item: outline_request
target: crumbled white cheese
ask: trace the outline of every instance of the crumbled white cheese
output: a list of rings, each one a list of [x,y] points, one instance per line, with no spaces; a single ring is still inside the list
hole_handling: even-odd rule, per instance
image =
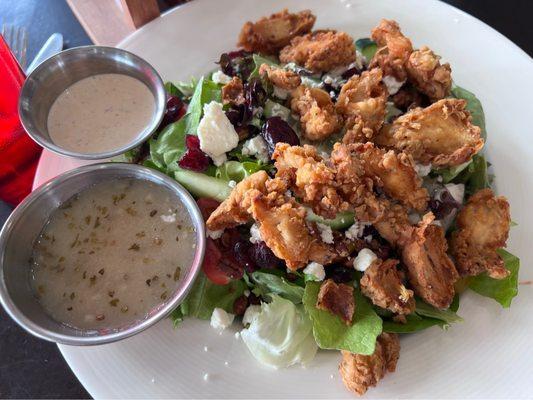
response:
[[[278,87],[276,86],[274,86],[273,91],[273,95],[278,98],[283,100],[287,98],[289,94],[289,91]]]
[[[290,110],[287,108],[278,103],[272,102],[274,103],[271,108],[271,116],[278,116],[286,120],[288,119],[290,114]]]
[[[416,172],[418,176],[422,178],[426,176],[430,173],[432,169],[432,165],[431,164],[425,165],[417,163],[416,163],[414,167],[415,171]]]
[[[318,223],[317,222],[317,226],[320,232],[320,235],[323,242],[329,244],[333,244],[334,240],[332,230],[330,226],[324,224]]]
[[[465,185],[463,184],[458,184],[448,183],[450,184],[445,184],[445,187],[448,191],[454,200],[460,204],[463,204],[464,197],[465,191]]]
[[[316,81],[316,80],[303,76],[305,77],[301,77],[301,84],[312,88],[319,88],[323,86],[323,82],[321,81]]]
[[[396,94],[403,85],[405,83],[405,79],[404,81],[399,81],[392,76],[388,75],[382,78],[383,83],[386,85],[389,95],[393,95]]]
[[[248,289],[247,289],[243,291],[243,294],[247,297],[249,297],[251,293]]]
[[[353,224],[345,231],[345,235],[347,239],[354,240],[358,238],[361,238],[364,232],[365,227],[369,225],[368,223],[363,222],[356,220],[355,219],[354,224]]]
[[[210,157],[215,165],[218,166],[220,166],[227,161],[227,156],[225,153],[218,156],[215,156],[211,155]]]
[[[242,322],[245,327],[253,321],[260,314],[261,310],[261,306],[259,305],[250,305],[245,311],[244,316],[243,314]]]
[[[316,281],[323,281],[325,278],[325,271],[323,265],[316,262],[312,262],[307,265],[303,271],[304,274],[308,275],[312,275]]]
[[[172,223],[176,222],[176,215],[177,214],[173,213],[169,215],[161,215],[160,217],[163,222],[168,223]]]
[[[257,243],[259,243],[263,241],[259,228],[257,225],[258,224],[253,224],[250,228],[250,242],[254,244]]]
[[[366,242],[370,243],[372,241],[373,237],[372,235],[368,235],[363,238]]]
[[[236,186],[237,182],[233,180],[231,180],[228,182],[228,186],[232,188],[234,188]]]
[[[258,135],[246,141],[243,145],[242,150],[242,154],[245,155],[255,156],[256,158],[265,163],[268,163],[270,159],[269,157],[267,144],[265,140],[259,135]]]
[[[207,238],[208,237],[212,239],[217,239],[221,237],[224,231],[222,228],[222,230],[218,230],[212,231],[208,229],[206,231]]]
[[[212,75],[212,81],[218,84],[225,84],[229,83],[232,79],[233,78],[227,75],[223,72],[219,70],[219,71],[214,72]]]
[[[359,252],[356,258],[354,259],[353,264],[354,268],[358,271],[364,272],[377,258],[376,254],[371,250],[367,248],[365,248],[360,251]]]
[[[220,103],[213,101],[204,105],[204,114],[198,126],[197,132],[200,143],[200,149],[212,158],[216,166],[220,165],[225,161],[226,157],[225,153],[233,149],[238,145],[239,137],[233,126],[227,117]]]
[[[227,313],[224,309],[219,308],[215,308],[213,311],[210,322],[210,324],[213,328],[222,330],[228,328],[232,323],[235,315]]]

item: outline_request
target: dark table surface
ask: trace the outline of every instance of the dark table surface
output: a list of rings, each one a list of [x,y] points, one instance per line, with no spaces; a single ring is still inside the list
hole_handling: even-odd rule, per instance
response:
[[[0,309],[0,398],[89,398],[88,394],[78,381],[60,354],[56,345],[33,338],[12,322],[4,311]],[[32,60],[36,53],[48,37],[55,32],[63,33],[66,48],[92,43],[71,12],[64,0],[0,0],[0,22],[16,24],[27,27],[29,35],[28,60]],[[448,0],[444,1],[475,16],[495,28],[517,44],[530,55],[533,55],[533,25],[531,21],[533,9],[531,0],[509,0],[505,2],[498,0]],[[0,203],[0,227],[8,212]],[[165,7],[165,1],[161,1],[162,6]]]

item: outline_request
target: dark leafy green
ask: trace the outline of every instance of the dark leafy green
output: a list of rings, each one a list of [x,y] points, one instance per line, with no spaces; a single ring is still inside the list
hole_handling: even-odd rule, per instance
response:
[[[260,291],[261,294],[276,294],[296,304],[302,303],[302,298],[304,294],[304,288],[289,282],[283,277],[268,273],[257,271],[252,273],[250,277]]]
[[[484,156],[481,154],[474,155],[470,164],[451,181],[454,183],[461,183],[465,184],[465,192],[470,195],[484,188],[490,187],[489,182],[489,177],[487,172],[488,166]]]
[[[227,161],[217,168],[215,174],[216,178],[228,181],[232,180],[236,182],[239,182],[245,178],[258,171],[264,169],[269,169],[269,166],[258,161],[245,161],[241,162],[237,161]]]
[[[168,125],[163,130],[156,139],[150,139],[149,143],[150,149],[150,161],[159,169],[169,173],[180,169],[178,162],[186,151],[185,139],[186,133],[186,120],[183,118],[178,121]]]
[[[250,74],[249,78],[258,77],[259,75],[259,69],[262,64],[266,64],[270,66],[274,66],[279,67],[279,64],[277,60],[257,54],[253,54],[254,69]]]
[[[355,43],[356,49],[366,58],[367,62],[370,62],[377,50],[377,45],[374,41],[369,38],[360,38],[362,39],[358,39]]]
[[[327,311],[316,309],[316,303],[320,287],[320,283],[316,282],[308,282],[306,285],[303,300],[303,304],[313,323],[313,334],[319,347],[325,349],[340,349],[347,350],[353,353],[368,355],[374,353],[376,338],[382,331],[382,320],[376,313],[366,298],[362,295],[358,289],[354,289],[354,294],[356,307],[355,314],[351,325],[347,326],[338,316],[332,314]]]
[[[466,162],[457,166],[452,167],[433,170],[431,173],[432,177],[441,176],[442,178],[442,183],[450,183],[463,171],[472,163],[472,159]]]
[[[518,275],[520,264],[519,258],[503,249],[498,250],[499,255],[503,258],[505,266],[511,273],[507,278],[499,280],[491,278],[484,274],[470,278],[469,283],[469,288],[481,295],[495,300],[505,308],[510,307],[512,300],[518,293]]]
[[[472,116],[472,123],[477,126],[481,127],[481,134],[484,139],[486,139],[486,131],[485,118],[483,108],[481,103],[479,99],[471,92],[461,87],[457,86],[453,86],[451,90],[452,95],[456,98],[463,99],[467,101],[467,105],[466,107]]]

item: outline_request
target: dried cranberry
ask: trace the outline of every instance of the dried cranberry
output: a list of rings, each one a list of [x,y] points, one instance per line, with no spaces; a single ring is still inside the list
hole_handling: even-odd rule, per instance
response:
[[[170,95],[167,98],[166,110],[163,119],[161,123],[160,128],[162,128],[176,121],[184,115],[185,109],[183,101],[179,97]]]
[[[440,196],[432,199],[428,202],[428,206],[435,216],[436,219],[440,219],[444,218],[450,214],[454,209],[459,209],[460,205],[451,195],[448,190],[445,189],[444,191],[440,192]]]
[[[242,240],[242,236],[239,230],[235,228],[226,229],[218,240],[219,245],[223,250],[228,251],[233,251],[234,246],[237,242]]]
[[[209,159],[207,155],[200,150],[200,143],[198,137],[191,135],[186,135],[186,143],[187,149],[185,153],[178,163],[180,167],[198,172],[203,172],[208,168],[209,164]]]
[[[287,143],[290,145],[299,145],[300,143],[299,138],[289,124],[280,117],[277,116],[268,118],[263,126],[261,132],[261,136],[266,140],[268,147],[270,157],[274,151],[276,143],[281,142]]]
[[[236,315],[242,315],[245,313],[246,309],[248,306],[248,298],[244,295],[242,295],[235,300],[233,304],[233,313]]]
[[[244,118],[244,106],[233,106],[232,108],[228,109],[225,113],[227,117],[235,128],[242,125]]]
[[[260,305],[261,301],[261,298],[257,296],[253,293],[250,293],[250,294],[248,297],[249,304],[254,305]]]
[[[346,71],[341,74],[342,78],[347,80],[351,78],[351,77],[360,73],[360,71],[355,67],[353,67],[346,70]]]
[[[234,253],[237,260],[244,268],[246,272],[251,273],[255,271],[257,267],[251,256],[252,246],[250,242],[246,240],[243,240],[236,242],[233,248]]]
[[[266,91],[264,89],[260,80],[256,78],[252,79],[244,85],[244,95],[246,103],[251,108],[255,109],[264,105],[267,97]]]
[[[298,275],[291,273],[287,273],[286,276],[287,281],[291,282],[295,282],[298,278]]]
[[[265,242],[260,242],[254,244],[250,253],[253,260],[259,269],[274,269],[279,267],[282,265],[282,261],[274,255],[271,249],[267,246]]]
[[[353,267],[352,268],[337,264],[326,267],[326,278],[332,279],[337,283],[344,283],[352,281],[355,279],[355,271]]]
[[[243,277],[244,273],[244,268],[237,260],[234,256],[232,252],[226,252],[222,252],[220,261],[219,262],[219,268],[224,274],[233,279],[239,279]]]
[[[252,53],[247,52],[243,50],[238,50],[227,53],[222,54],[218,63],[221,69],[226,75],[233,76],[239,76],[241,79],[246,80],[254,68],[254,62],[252,57]]]

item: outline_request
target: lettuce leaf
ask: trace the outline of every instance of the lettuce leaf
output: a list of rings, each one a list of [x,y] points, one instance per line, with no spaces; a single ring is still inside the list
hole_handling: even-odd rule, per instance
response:
[[[356,49],[366,58],[367,62],[371,62],[370,61],[373,57],[377,51],[377,45],[374,41],[369,38],[360,38],[362,39],[358,39],[355,43]]]
[[[338,213],[334,219],[326,219],[320,216],[315,214],[311,209],[307,209],[307,215],[306,217],[308,221],[320,223],[328,226],[335,230],[338,230],[346,228],[350,226],[354,223],[354,213],[349,211],[343,212]]]
[[[472,123],[477,126],[481,127],[481,135],[485,140],[487,135],[486,130],[485,118],[483,108],[481,103],[479,99],[471,92],[461,87],[454,85],[451,90],[451,94],[456,98],[463,99],[467,101],[466,109],[469,111],[472,116]]]
[[[256,288],[262,293],[267,294],[273,294],[278,295],[296,304],[301,304],[304,293],[304,288],[289,282],[283,277],[264,272],[257,271],[252,273],[250,277],[255,284]]]
[[[185,132],[188,134],[196,135],[198,126],[203,112],[203,107],[204,105],[213,101],[221,102],[221,89],[219,85],[212,81],[203,77],[199,81],[196,86],[190,102],[188,105],[187,112],[184,118],[186,122]]]
[[[442,182],[446,184],[451,182],[464,170],[472,163],[472,159],[464,163],[453,167],[437,169],[431,171],[431,174],[433,177],[440,176],[442,177]]]
[[[214,308],[221,308],[228,312],[233,312],[233,303],[238,297],[242,296],[246,287],[245,283],[241,280],[232,280],[228,285],[217,285],[208,280],[204,273],[200,272],[199,276],[197,277],[191,290],[178,309],[171,314],[171,318],[176,322],[185,317],[193,317],[206,320],[210,319]]]
[[[489,177],[487,172],[488,164],[485,158],[482,154],[477,154],[473,156],[472,160],[462,172],[454,178],[452,180],[453,183],[461,183],[465,184],[465,192],[470,195],[482,189],[490,187],[489,181]]]
[[[237,161],[227,161],[217,168],[215,173],[215,177],[223,180],[228,181],[232,180],[236,182],[239,182],[245,178],[258,171],[264,169],[270,169],[270,166],[264,164],[258,161],[245,161],[241,162]]]
[[[352,323],[349,327],[337,316],[326,311],[317,309],[316,304],[320,287],[320,283],[316,282],[308,282],[306,285],[303,300],[304,306],[311,319],[313,326],[313,335],[319,347],[325,349],[331,349],[346,350],[353,353],[369,355],[374,352],[376,339],[378,335],[382,332],[382,320],[375,312],[366,298],[362,295],[358,289],[354,290],[356,309]]]
[[[156,139],[150,139],[149,143],[150,151],[150,159],[157,167],[157,168],[166,172],[175,171],[180,169],[178,162],[186,151],[185,137],[186,135],[186,123],[183,117],[181,119],[165,127]]]
[[[262,56],[258,54],[253,54],[252,58],[255,66],[254,70],[250,73],[249,78],[258,77],[259,75],[259,69],[262,64],[266,64],[270,66],[280,67],[278,61],[272,58]]]
[[[192,194],[197,197],[205,197],[214,199],[221,202],[225,200],[228,197],[232,190],[227,181],[220,179],[201,173],[182,169],[174,172],[174,179],[184,186]]]
[[[469,279],[469,288],[481,295],[495,300],[505,308],[509,308],[513,299],[518,293],[518,274],[520,265],[520,261],[518,257],[503,249],[497,249],[499,255],[503,258],[505,266],[511,273],[507,278],[499,280],[491,278],[485,274],[478,275]]]

